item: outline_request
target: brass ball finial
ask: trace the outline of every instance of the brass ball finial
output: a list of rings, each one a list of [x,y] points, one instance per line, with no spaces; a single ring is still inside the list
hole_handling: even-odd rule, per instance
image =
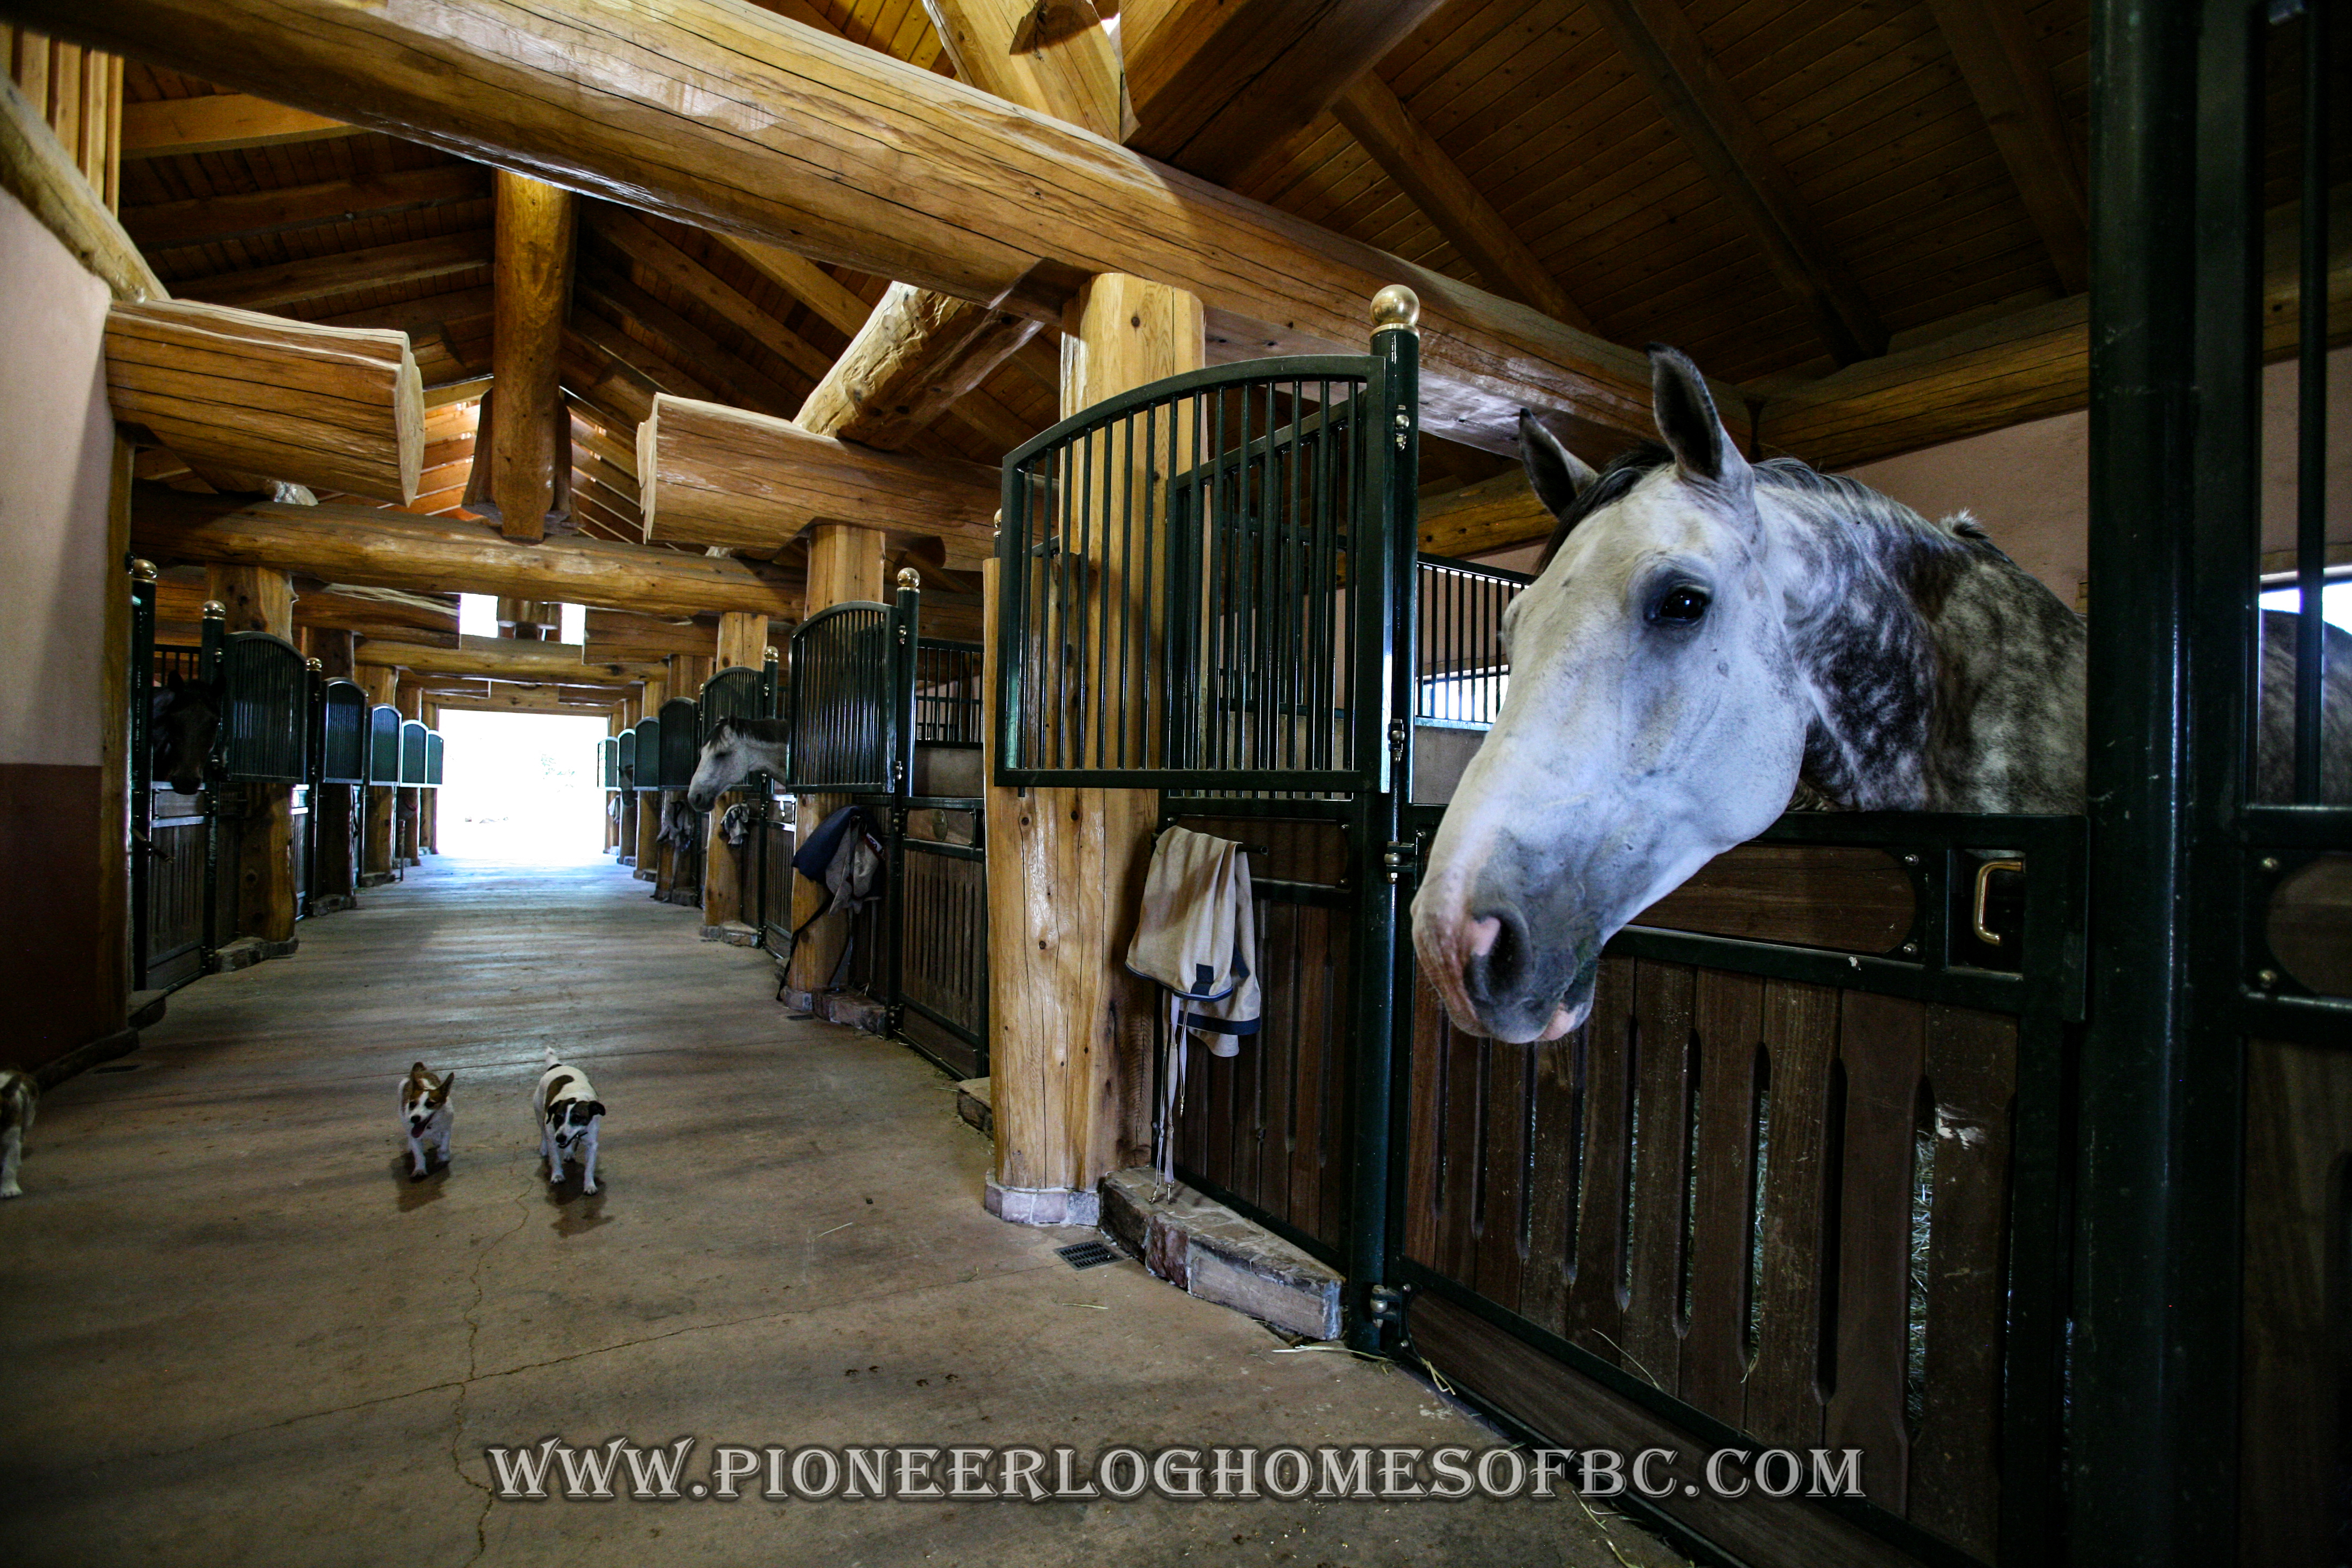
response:
[[[207,600],[202,607],[202,616],[205,619],[226,619],[228,608],[223,602],[215,600]]]
[[[1401,284],[1392,284],[1381,289],[1371,300],[1371,313],[1376,330],[1417,329],[1421,303],[1413,289]]]
[[[779,649],[773,646],[769,646],[764,650],[764,661],[772,663],[780,661],[780,656]]]
[[[152,582],[158,579],[159,570],[153,562],[142,558],[134,558],[130,563],[130,571],[134,579],[141,582]]]
[[[902,566],[898,572],[896,577],[897,585],[901,589],[919,590],[921,584],[920,574],[917,569],[911,566]]]
[[[306,660],[306,666],[308,669],[315,673],[323,672],[323,663],[320,658],[310,658]]]

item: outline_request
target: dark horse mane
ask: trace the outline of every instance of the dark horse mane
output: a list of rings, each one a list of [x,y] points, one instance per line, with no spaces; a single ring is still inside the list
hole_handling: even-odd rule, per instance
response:
[[[768,744],[784,744],[790,738],[790,727],[783,720],[728,715],[719,720],[712,735],[715,740],[719,729],[725,728],[744,738]]]

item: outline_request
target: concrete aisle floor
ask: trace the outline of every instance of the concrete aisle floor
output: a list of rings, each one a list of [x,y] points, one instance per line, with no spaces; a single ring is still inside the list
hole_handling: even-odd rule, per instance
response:
[[[698,942],[694,912],[652,901],[624,869],[437,861],[352,910],[303,924],[299,955],[194,984],[119,1071],[83,1074],[49,1095],[30,1141],[22,1199],[0,1206],[0,1557],[11,1563],[932,1563],[1662,1564],[1679,1561],[1622,1518],[1602,1529],[1575,1502],[774,1502],[494,1500],[485,1446],[700,1439],[691,1475],[714,1444],[1138,1444],[1496,1443],[1497,1438],[1399,1370],[1327,1353],[1285,1353],[1263,1327],[1148,1279],[1133,1262],[1075,1273],[1052,1252],[1078,1234],[1009,1227],[981,1210],[987,1145],[956,1119],[947,1079],[903,1047],[783,1014],[766,954]],[[526,1100],[547,1043],[588,1069],[608,1107],[599,1195],[547,1187]],[[417,1058],[457,1073],[454,1166],[412,1185],[395,1127],[395,1081]]]

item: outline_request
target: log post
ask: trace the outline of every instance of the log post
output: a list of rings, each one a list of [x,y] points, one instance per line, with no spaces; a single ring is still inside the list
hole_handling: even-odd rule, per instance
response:
[[[1101,1176],[1149,1159],[1153,1009],[1150,988],[1123,967],[1158,816],[1157,791],[1087,788],[991,789],[988,797],[992,1100],[995,1117],[996,1163],[984,1200],[990,1212],[1014,1222],[1054,1225],[1094,1223]],[[1203,364],[1203,309],[1195,296],[1129,275],[1094,277],[1066,310],[1062,411],[1065,417],[1125,391]],[[997,581],[994,563],[986,569],[986,690],[993,700]],[[982,728],[993,751],[993,716]]]
[[[658,882],[663,849],[657,839],[660,829],[661,792],[641,789],[633,795],[635,863],[635,875],[641,879]],[[659,719],[661,707],[668,697],[669,679],[666,662],[662,674],[647,676],[642,687],[640,716]],[[639,781],[658,777],[659,757],[639,754],[636,764],[636,776]]]
[[[310,807],[315,816],[317,864],[314,879],[322,906],[329,900],[347,901],[358,887],[356,794],[361,785],[322,784],[315,789]],[[320,659],[321,679],[355,679],[354,635],[350,631],[313,626],[308,629],[311,656]]]
[[[257,784],[234,786],[244,794],[245,816],[237,859],[239,891],[236,936],[253,936],[268,942],[288,942],[294,938],[298,897],[293,870],[290,784]],[[293,636],[291,577],[285,572],[254,567],[215,566],[207,569],[207,595],[226,606],[226,632],[264,631],[291,642]]]
[[[495,405],[491,420],[489,495],[503,533],[511,540],[540,541],[556,507],[562,427],[569,426],[557,384],[563,324],[568,310],[576,226],[576,203],[571,191],[500,169],[496,177],[494,278],[495,322],[492,356]]]
[[[755,798],[747,791],[734,791],[715,801],[706,836],[702,904],[704,932],[716,940],[730,927],[741,927],[741,864],[734,847],[727,844],[717,828],[730,805]],[[768,618],[738,612],[720,616],[716,660],[719,668],[761,668],[767,646]]]
[[[885,596],[884,534],[879,531],[845,523],[824,522],[809,529],[807,614],[812,615],[839,603],[880,600]],[[847,921],[830,917],[811,929],[794,951],[787,984],[791,988],[812,993],[822,990],[830,981],[847,939]],[[849,803],[846,795],[824,794],[800,796],[797,805],[798,834],[804,838],[830,813]],[[793,878],[791,917],[795,929],[823,903],[823,889],[803,878]]]

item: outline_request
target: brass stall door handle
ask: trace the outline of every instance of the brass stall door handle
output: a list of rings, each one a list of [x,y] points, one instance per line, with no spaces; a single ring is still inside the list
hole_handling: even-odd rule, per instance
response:
[[[2024,859],[2012,858],[1987,861],[1979,864],[1975,876],[1971,910],[1971,925],[1976,940],[1995,949],[2004,945],[2004,938],[1988,928],[1986,921],[1986,909],[1990,879],[1994,873],[2006,871],[2021,875],[2025,870]]]

